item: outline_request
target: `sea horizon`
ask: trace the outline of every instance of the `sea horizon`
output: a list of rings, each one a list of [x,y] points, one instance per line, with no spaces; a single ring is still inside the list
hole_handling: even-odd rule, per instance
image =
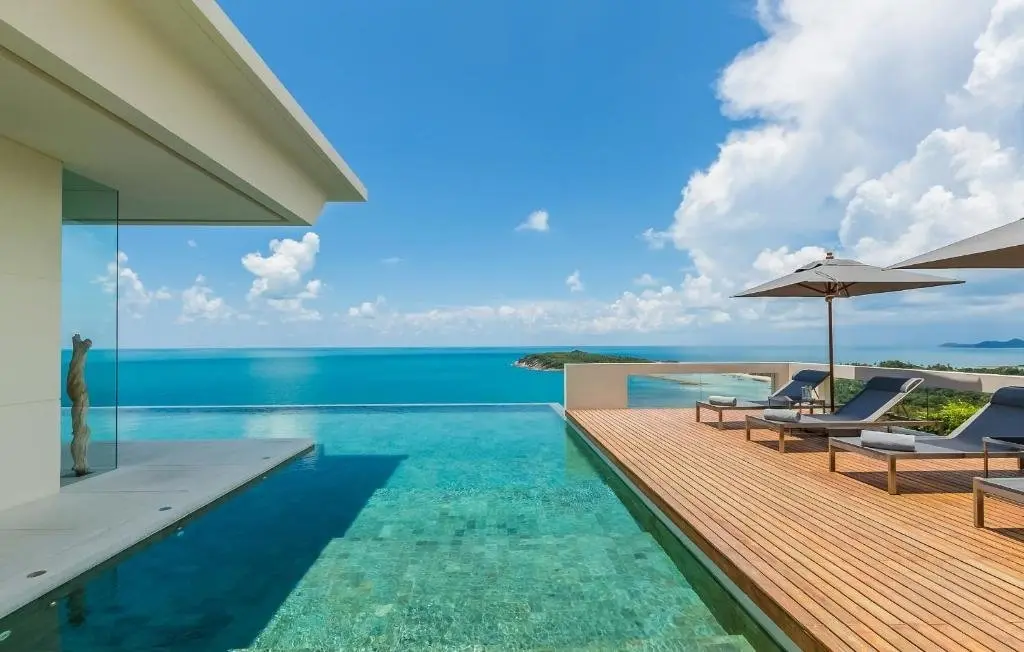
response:
[[[273,405],[361,405],[450,403],[561,403],[564,399],[563,374],[519,368],[512,364],[525,353],[576,348],[602,353],[633,355],[654,360],[689,362],[802,362],[819,365],[828,362],[824,346],[595,346],[573,347],[533,346],[479,347],[361,347],[187,348],[92,350],[87,360],[86,371],[92,406]],[[872,364],[894,359],[921,365],[941,363],[959,367],[991,367],[1024,363],[1024,351],[1003,349],[963,349],[885,346],[881,347],[838,347],[836,362]],[[703,374],[702,386],[694,388],[655,378],[638,376],[629,378],[630,404],[651,407],[678,407],[712,391],[755,396],[765,391],[762,383],[750,383],[716,374]],[[65,375],[71,352],[63,351],[61,381]]]

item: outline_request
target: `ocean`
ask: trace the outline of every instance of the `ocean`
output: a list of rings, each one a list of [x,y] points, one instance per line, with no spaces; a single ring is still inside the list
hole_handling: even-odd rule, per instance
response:
[[[543,372],[512,367],[514,360],[527,353],[568,347],[511,347],[505,348],[247,349],[171,349],[145,350],[91,350],[86,366],[92,406],[281,405],[464,403],[562,402],[564,377],[558,372]],[[656,360],[693,361],[789,361],[826,362],[826,352],[820,347],[797,346],[793,347],[585,347],[589,351],[634,355]],[[946,363],[956,366],[989,366],[1024,363],[1024,351],[971,349],[864,347],[839,350],[836,361],[873,363],[892,358],[921,364]],[[717,376],[702,379],[704,388],[653,379],[630,379],[630,405],[655,407],[691,404],[698,394],[723,393],[756,396],[765,391],[765,383],[731,377]],[[63,355],[64,370],[71,352]]]

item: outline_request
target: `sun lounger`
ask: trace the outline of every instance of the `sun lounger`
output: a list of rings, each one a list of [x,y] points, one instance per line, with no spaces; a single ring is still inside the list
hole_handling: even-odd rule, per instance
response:
[[[984,497],[988,495],[1024,506],[1024,477],[998,479],[984,478],[974,478],[973,487],[974,527],[984,527]]]
[[[888,428],[899,426],[920,426],[929,422],[918,420],[885,419],[885,415],[923,382],[922,378],[906,378],[878,376],[867,381],[861,391],[848,402],[831,414],[811,415],[800,415],[798,419],[790,420],[772,419],[770,413],[760,416],[747,415],[745,431],[746,439],[750,441],[751,429],[769,429],[779,434],[779,453],[785,452],[785,435],[801,432],[808,434],[826,434],[831,431],[841,430],[858,432],[863,429]]]
[[[696,402],[696,421],[700,423],[702,410],[708,410],[718,414],[717,428],[724,429],[723,412],[730,411],[755,410],[768,408],[805,407],[812,413],[815,406],[823,408],[825,404],[823,400],[817,397],[816,390],[829,376],[828,371],[808,370],[801,370],[792,377],[790,382],[772,394],[765,400],[755,400],[733,399],[731,403],[715,401],[713,397]],[[805,387],[813,393],[813,398],[809,403],[803,399]]]
[[[986,455],[983,439],[990,436],[1024,434],[1024,387],[1007,387],[998,390],[993,394],[988,405],[982,408],[948,436],[940,436],[908,430],[901,431],[914,436],[913,450],[891,450],[874,446],[865,446],[860,437],[832,437],[829,441],[829,470],[835,472],[835,455],[837,451],[846,451],[888,462],[888,490],[890,494],[897,494],[896,461],[900,459],[939,459],[982,458]],[[1024,451],[1017,449],[993,450],[990,442],[987,455],[991,457],[1018,457],[1018,467],[1024,469]]]

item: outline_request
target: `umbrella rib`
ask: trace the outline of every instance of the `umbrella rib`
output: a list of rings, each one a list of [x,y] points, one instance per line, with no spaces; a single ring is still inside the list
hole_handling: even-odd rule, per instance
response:
[[[812,292],[820,293],[822,296],[826,296],[829,293],[825,292],[822,292],[816,287],[810,284],[803,282],[801,282],[796,285]]]

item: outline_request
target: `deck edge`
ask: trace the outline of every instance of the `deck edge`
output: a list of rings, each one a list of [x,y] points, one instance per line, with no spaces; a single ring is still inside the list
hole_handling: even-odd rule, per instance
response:
[[[564,418],[580,438],[637,497],[705,569],[731,598],[735,600],[780,648],[789,652],[804,650],[828,652],[829,648],[797,621],[788,617],[784,609],[769,596],[752,585],[757,595],[752,597],[734,581],[734,575],[745,576],[690,525],[656,496],[644,482],[628,471],[612,453],[604,448],[569,411],[565,409]],[[787,634],[769,611],[776,612],[790,626],[801,634],[799,641]],[[716,562],[705,548],[710,549],[714,555],[722,560],[722,565]]]

